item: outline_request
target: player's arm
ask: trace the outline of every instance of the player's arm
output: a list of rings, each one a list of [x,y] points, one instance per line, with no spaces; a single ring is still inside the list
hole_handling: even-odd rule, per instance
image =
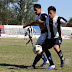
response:
[[[31,26],[39,23],[37,20],[28,25],[24,25],[23,28],[24,28],[31,25]]]
[[[61,24],[64,24],[69,27],[72,27],[72,23],[68,22],[65,18],[61,17],[60,16],[60,20]]]
[[[24,28],[31,25],[40,24],[44,23],[47,17],[47,13],[46,15],[45,13],[41,15],[40,19],[38,19],[30,24],[28,25],[24,25],[23,28]]]
[[[68,22],[67,21],[67,26],[70,27],[72,27],[72,23]]]
[[[28,25],[24,25],[23,28],[24,28],[31,25],[31,26],[36,24],[43,23],[45,22],[40,19],[37,20]]]
[[[36,33],[36,29],[33,29],[35,33]]]

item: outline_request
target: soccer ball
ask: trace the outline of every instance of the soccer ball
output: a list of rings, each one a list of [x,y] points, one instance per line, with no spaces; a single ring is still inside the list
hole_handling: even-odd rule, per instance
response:
[[[38,45],[34,45],[36,46],[33,46],[33,52],[36,54],[40,54],[42,51],[42,46]]]

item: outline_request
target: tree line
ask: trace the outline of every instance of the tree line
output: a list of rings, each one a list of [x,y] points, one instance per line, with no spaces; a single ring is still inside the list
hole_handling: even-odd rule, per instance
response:
[[[33,10],[33,4],[37,2],[39,0],[0,0],[0,25],[19,25],[28,24],[32,22],[34,19],[35,21],[35,14]]]
[[[39,0],[0,0],[0,25],[23,25],[26,24],[24,25],[31,23],[34,19],[35,21],[35,14],[33,10],[33,4],[37,2]],[[72,18],[70,18],[69,22],[72,22]]]

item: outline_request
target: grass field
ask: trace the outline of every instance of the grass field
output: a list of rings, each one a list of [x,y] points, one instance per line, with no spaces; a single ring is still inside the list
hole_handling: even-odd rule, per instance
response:
[[[37,63],[36,68],[38,69],[31,69],[29,70],[25,67],[32,65],[35,55],[36,56],[33,52],[32,50],[32,46],[30,42],[27,47],[25,44],[28,40],[21,39],[17,39],[11,38],[13,39],[9,38],[4,38],[6,39],[1,39],[0,42],[0,72],[72,72],[72,39],[68,40],[63,40],[61,47],[61,49],[65,58],[65,64],[64,68],[61,68],[60,65],[60,61],[58,56],[54,50],[53,48],[50,50],[52,54],[53,60],[56,66],[56,68],[52,70],[47,70],[44,68],[46,68],[50,65],[48,64],[43,67],[41,67],[39,66],[43,63],[42,59]],[[36,41],[36,40],[37,39],[32,40],[34,41],[34,45]]]

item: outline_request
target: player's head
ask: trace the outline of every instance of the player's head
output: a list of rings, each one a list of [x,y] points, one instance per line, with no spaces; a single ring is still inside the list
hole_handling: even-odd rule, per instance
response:
[[[56,12],[56,8],[54,6],[50,6],[49,8],[48,6],[48,14],[51,19],[53,19],[55,16]]]
[[[34,6],[34,11],[36,15],[39,15],[41,12],[41,5],[39,4],[34,4],[33,8]]]

